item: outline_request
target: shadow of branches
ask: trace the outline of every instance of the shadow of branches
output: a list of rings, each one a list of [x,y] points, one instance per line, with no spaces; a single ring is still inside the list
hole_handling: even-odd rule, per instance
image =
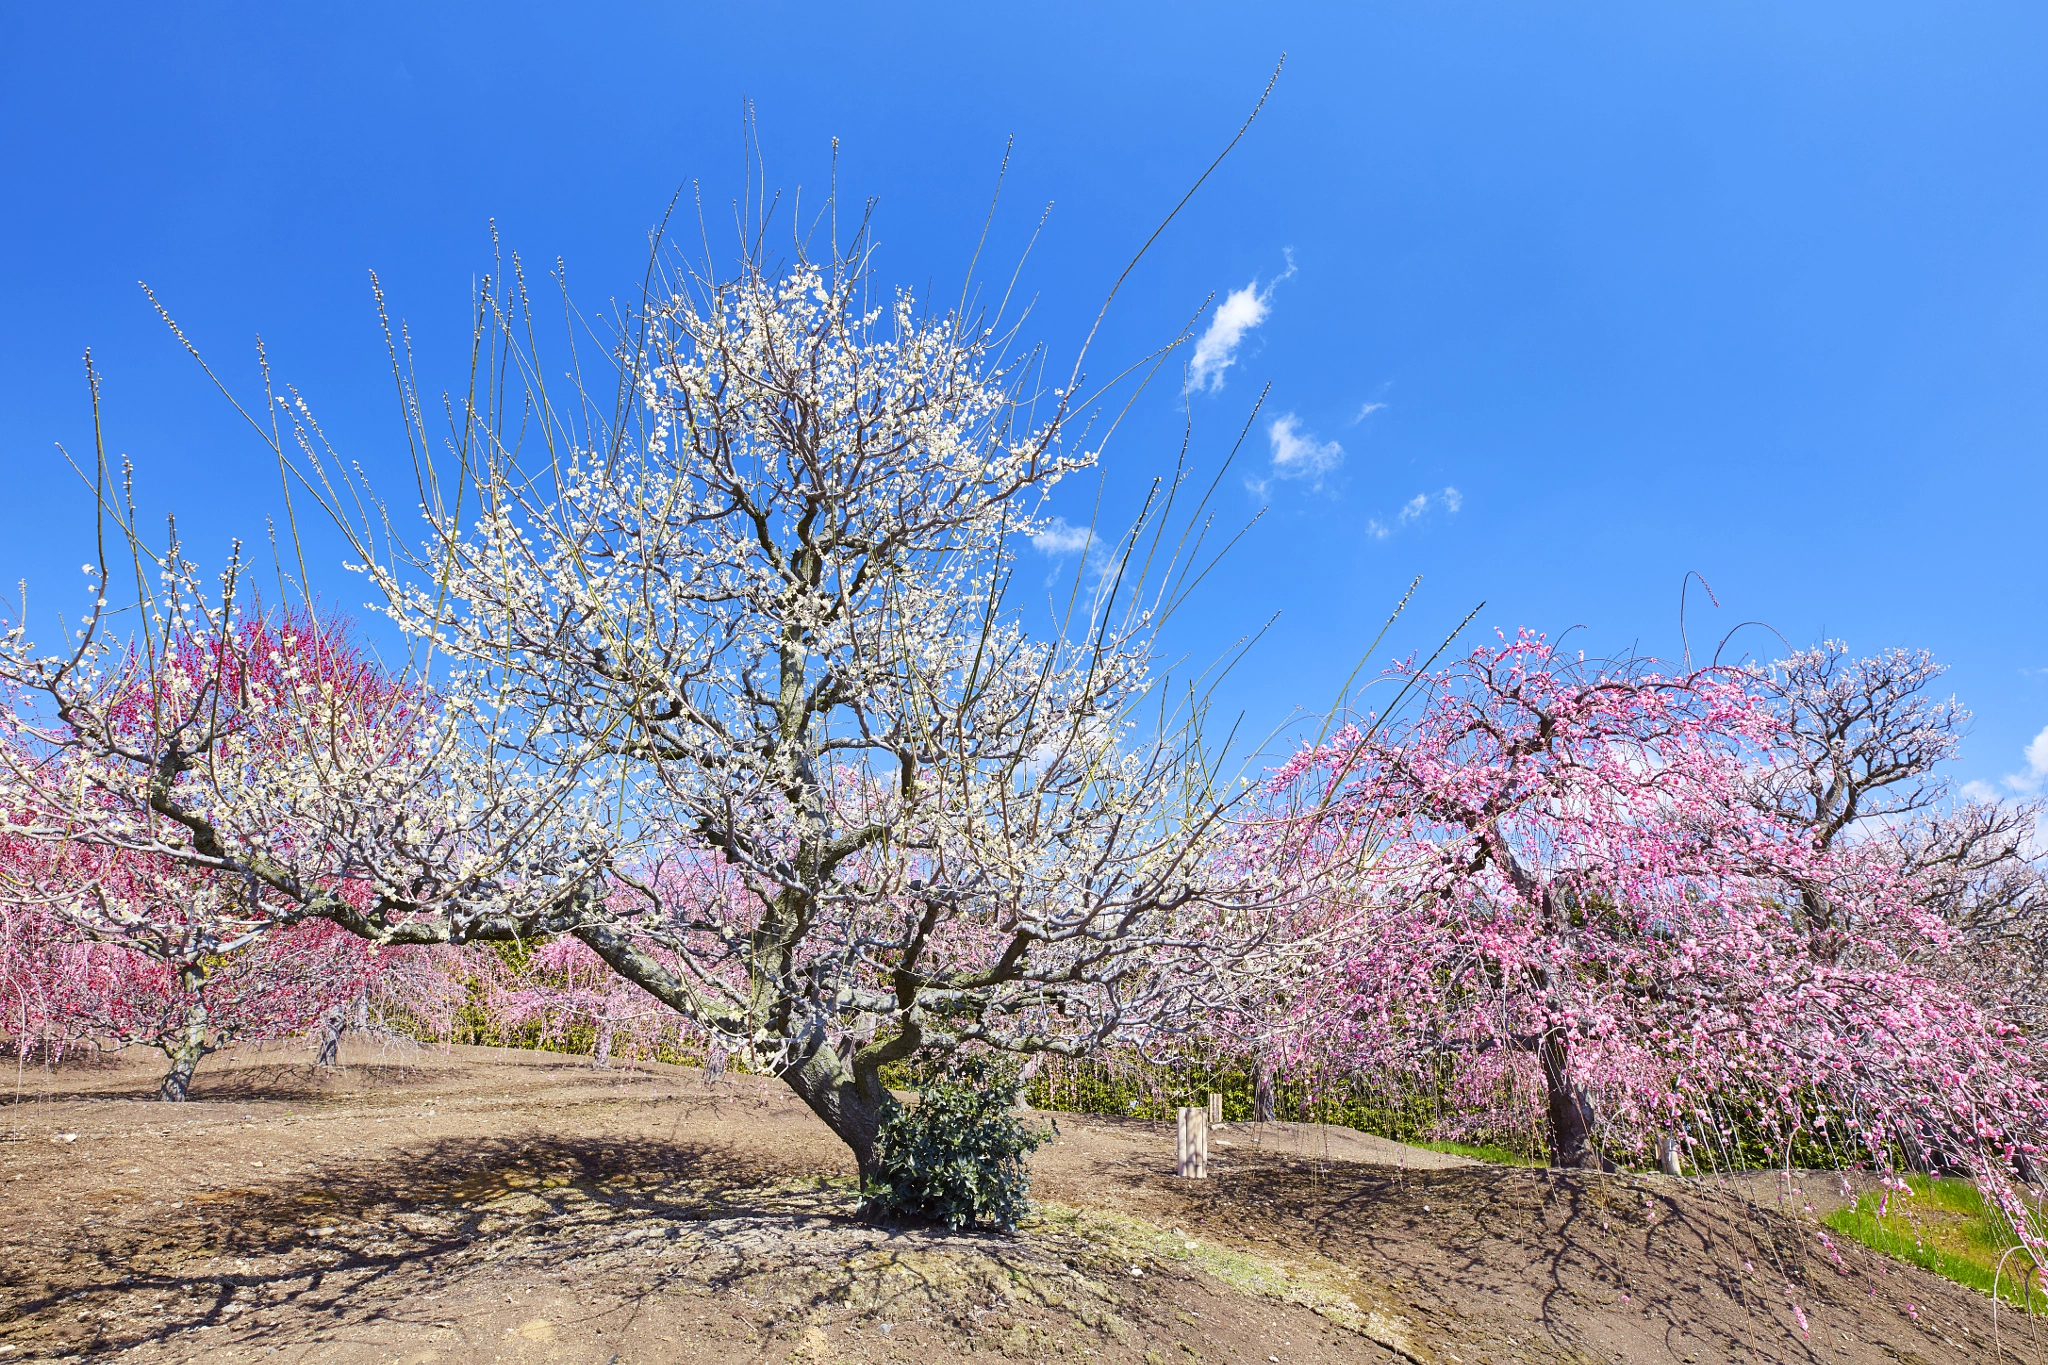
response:
[[[400,1158],[384,1153],[330,1163],[319,1175],[279,1180],[265,1188],[215,1189],[164,1216],[78,1227],[59,1266],[0,1270],[0,1339],[31,1349],[58,1344],[56,1334],[34,1327],[62,1325],[64,1352],[106,1353],[152,1342],[205,1342],[200,1333],[230,1327],[242,1346],[305,1340],[382,1321],[435,1326],[436,1299],[478,1274],[538,1280],[563,1277],[566,1267],[603,1261],[606,1290],[628,1303],[681,1286],[718,1295],[766,1332],[826,1314],[971,1319],[980,1309],[1006,1304],[1012,1287],[1067,1276],[1057,1251],[1008,1238],[858,1222],[854,1184],[719,1143],[635,1138],[482,1138],[438,1139]]]

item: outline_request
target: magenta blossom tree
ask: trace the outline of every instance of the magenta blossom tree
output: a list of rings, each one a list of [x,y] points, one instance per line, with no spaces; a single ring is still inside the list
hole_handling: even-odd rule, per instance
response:
[[[142,1045],[162,1051],[168,1066],[157,1093],[164,1100],[186,1100],[199,1064],[233,1042],[290,1038],[322,1025],[323,1062],[333,1061],[331,1045],[371,1002],[400,1006],[411,1023],[445,1020],[453,1010],[454,979],[422,949],[381,949],[324,921],[287,925],[237,881],[146,854],[12,839],[0,846],[0,883],[8,892],[4,935],[0,935],[0,977],[12,998],[10,1028],[20,1049],[38,1045],[52,1056],[80,1043],[106,1049]]]
[[[399,989],[418,998],[424,1017],[449,1011],[427,1003],[436,972],[390,971],[394,957],[328,921],[302,924],[294,886],[190,847],[190,827],[163,813],[187,772],[202,768],[230,783],[275,781],[320,760],[319,745],[341,746],[368,733],[402,745],[419,713],[418,695],[398,688],[348,639],[344,625],[301,612],[224,612],[218,629],[195,628],[189,613],[161,613],[158,629],[125,650],[109,650],[86,686],[42,705],[14,689],[0,724],[0,766],[11,798],[0,812],[0,898],[40,929],[9,955],[43,1004],[44,1037],[88,1037],[103,1045],[145,1044],[162,1050],[170,1064],[159,1092],[167,1100],[185,1099],[198,1063],[235,1039],[284,1038],[324,1021],[326,1042],[336,1042],[355,1006]],[[272,856],[296,856],[321,843],[346,845],[354,830],[315,828],[298,816],[303,796],[287,788],[263,815],[254,842]],[[374,878],[349,868],[321,889],[344,908],[375,900]],[[319,707],[325,725],[277,723],[305,706]],[[121,790],[116,772],[141,767],[139,790]],[[81,752],[113,758],[112,768],[75,762]]]

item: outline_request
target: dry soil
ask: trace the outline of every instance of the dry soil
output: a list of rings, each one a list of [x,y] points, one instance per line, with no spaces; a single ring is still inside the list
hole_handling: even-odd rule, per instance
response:
[[[354,1055],[341,1073],[316,1072],[301,1053],[244,1051],[208,1060],[189,1104],[157,1103],[148,1057],[25,1074],[22,1098],[0,1120],[0,1360],[570,1363],[1021,1360],[1189,1362],[1907,1362],[2048,1360],[2048,1345],[1982,1295],[1823,1236],[1812,1220],[1842,1194],[1833,1176],[1810,1188],[1512,1170],[1289,1124],[1221,1132],[1206,1182],[1176,1178],[1169,1126],[1058,1115],[1059,1139],[1034,1157],[1036,1214],[1016,1237],[869,1226],[853,1219],[852,1163],[832,1136],[776,1082],[735,1074],[713,1084],[694,1070],[459,1048]]]

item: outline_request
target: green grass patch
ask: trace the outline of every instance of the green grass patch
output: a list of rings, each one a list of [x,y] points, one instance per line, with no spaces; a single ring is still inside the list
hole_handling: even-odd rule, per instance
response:
[[[1992,1293],[1995,1279],[1997,1297],[2015,1306],[2048,1312],[2048,1295],[2037,1286],[2029,1296],[2023,1289],[2033,1265],[2024,1251],[2013,1251],[2020,1241],[2003,1215],[1988,1205],[1972,1181],[1908,1176],[1909,1196],[1893,1190],[1887,1202],[1882,1193],[1862,1195],[1853,1207],[1840,1209],[1823,1218],[1823,1225],[1869,1247],[1985,1293]],[[2033,1216],[2037,1233],[2048,1229],[2038,1210]]]
[[[1450,1141],[1420,1140],[1408,1144],[1430,1151],[1461,1156],[1488,1163],[1522,1167],[1542,1167],[1547,1164],[1545,1160],[1492,1144],[1468,1144]]]

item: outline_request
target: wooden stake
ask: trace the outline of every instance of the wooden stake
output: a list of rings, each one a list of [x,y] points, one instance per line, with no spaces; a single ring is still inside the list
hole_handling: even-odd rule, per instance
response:
[[[1207,1177],[1209,1127],[1207,1110],[1182,1106],[1178,1111],[1177,1138],[1177,1174],[1182,1177],[1202,1179]]]
[[[1220,1127],[1223,1122],[1223,1096],[1217,1092],[1210,1092],[1208,1096],[1208,1122],[1210,1127]]]

